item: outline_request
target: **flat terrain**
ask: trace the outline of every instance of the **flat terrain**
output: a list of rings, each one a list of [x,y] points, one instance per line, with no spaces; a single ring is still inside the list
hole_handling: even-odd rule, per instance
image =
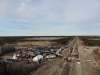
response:
[[[64,50],[60,53],[64,56],[60,57],[58,56],[55,58],[49,59],[45,59],[45,62],[39,67],[37,67],[37,69],[30,72],[29,75],[100,75],[100,56],[99,58],[100,54],[100,45],[98,41],[99,40],[100,42],[100,38],[99,38],[95,40],[94,41],[95,37],[91,39],[90,40],[88,36],[88,40],[85,36],[85,38],[75,37],[74,36],[72,40],[72,36],[71,38],[66,40],[65,38],[63,39],[58,39],[51,41],[52,40],[47,41],[49,40],[42,40],[42,41],[40,40],[36,41],[36,40],[31,42],[30,40],[29,42],[29,38],[27,43],[27,41],[15,42],[13,43],[17,46],[15,47],[22,47],[26,46],[30,48],[31,47],[36,46],[34,45],[38,46],[37,45],[41,47],[45,47],[54,46],[64,48]],[[13,54],[14,53],[10,53],[6,54],[0,57],[5,58],[10,58]],[[98,51],[93,51],[97,49],[98,49]],[[65,47],[66,46],[68,47]]]

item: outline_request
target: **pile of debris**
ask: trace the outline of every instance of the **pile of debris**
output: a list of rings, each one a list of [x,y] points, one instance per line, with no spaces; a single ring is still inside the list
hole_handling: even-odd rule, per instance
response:
[[[62,54],[61,54],[65,47],[42,47],[38,46],[40,47],[26,48],[28,47],[24,48],[15,48],[17,49],[15,54],[14,52],[12,59],[20,61],[24,61],[33,62],[38,62],[39,63],[44,60],[47,59],[55,58],[59,56],[60,57],[62,57]]]
[[[13,51],[13,53],[8,59],[8,55],[7,58],[8,60],[12,60],[22,62],[20,61],[24,61],[30,63],[35,63],[33,62],[38,63],[40,63],[38,64],[42,63],[48,59],[53,59],[57,57],[62,57],[62,55],[63,57],[62,52],[67,46],[60,46],[62,47],[58,46],[48,46],[44,47],[38,46],[34,46],[29,48],[27,47],[17,47],[7,46],[5,47],[6,46],[0,48],[0,53],[2,54],[8,52],[12,51],[11,52]]]

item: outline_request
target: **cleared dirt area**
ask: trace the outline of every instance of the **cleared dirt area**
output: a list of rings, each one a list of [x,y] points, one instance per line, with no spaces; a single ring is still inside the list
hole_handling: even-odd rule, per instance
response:
[[[65,67],[64,66],[66,66],[67,63],[66,62],[65,63],[63,59],[59,59],[58,57],[57,59],[53,60],[49,60],[45,65],[40,68],[37,71],[34,72],[34,71],[32,75],[67,75],[63,73],[63,70]],[[63,73],[63,74],[62,74]]]

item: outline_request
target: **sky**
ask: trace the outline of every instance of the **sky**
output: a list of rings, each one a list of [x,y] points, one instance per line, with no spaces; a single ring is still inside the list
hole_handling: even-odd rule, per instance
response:
[[[0,0],[0,36],[57,36],[82,35],[100,35],[100,0]]]

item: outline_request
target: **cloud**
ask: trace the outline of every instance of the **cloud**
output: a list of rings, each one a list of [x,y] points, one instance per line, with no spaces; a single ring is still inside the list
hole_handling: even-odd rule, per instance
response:
[[[67,0],[67,3],[65,9],[65,19],[66,23],[75,23],[75,24],[79,23],[83,23],[94,20],[99,16],[100,16],[99,12],[100,14],[100,1],[98,0]]]
[[[78,23],[84,23],[89,21],[94,20],[100,16],[100,1],[98,0],[20,0],[22,1],[18,0],[14,0],[16,1],[10,0],[0,0],[0,14],[3,15],[11,13],[9,14],[14,14],[16,15],[11,15],[16,18],[17,17],[19,19],[24,19],[24,18],[28,20],[33,19],[34,21],[34,19],[38,21],[39,20],[45,20],[43,21],[47,20],[51,22],[53,21],[57,21],[64,20],[66,24],[71,23],[77,24]]]
[[[8,12],[7,9],[8,4],[6,0],[0,0],[0,16],[6,16]]]
[[[63,3],[65,1],[61,0],[54,0],[56,1],[52,0],[47,0],[49,1],[45,0],[41,0],[37,1],[33,0],[28,0],[30,1],[24,1],[21,3],[20,4],[16,11],[16,15],[18,18],[33,19],[38,19],[36,20],[42,19],[51,21],[52,20],[65,19],[63,18],[64,14],[63,16],[64,11],[63,13],[64,9],[63,11],[64,8]]]
[[[100,25],[99,27],[100,21],[100,1],[98,0],[0,0],[0,17],[3,17],[4,15],[5,19],[0,18],[0,34],[2,33],[3,35],[3,32],[9,35],[23,35],[24,32],[24,35],[29,35],[27,34],[34,35],[61,35],[84,34],[99,34],[100,30],[99,31]],[[51,34],[48,34],[49,33]]]
[[[25,18],[29,19],[32,18],[32,13],[33,15],[32,10],[32,8],[25,3],[23,3],[25,2],[21,3],[19,7],[17,8],[16,12],[16,16],[19,18]]]
[[[87,22],[95,21],[98,17],[99,19],[100,13],[99,15],[100,11],[100,1],[96,0],[37,0],[39,1],[31,0],[25,0],[27,1],[22,1],[18,7],[16,11],[16,16],[19,18],[31,19],[35,20],[34,19],[38,21],[41,20],[53,22],[51,21],[62,21],[62,20],[67,24],[76,24],[81,23],[79,24],[85,23],[89,23]]]

